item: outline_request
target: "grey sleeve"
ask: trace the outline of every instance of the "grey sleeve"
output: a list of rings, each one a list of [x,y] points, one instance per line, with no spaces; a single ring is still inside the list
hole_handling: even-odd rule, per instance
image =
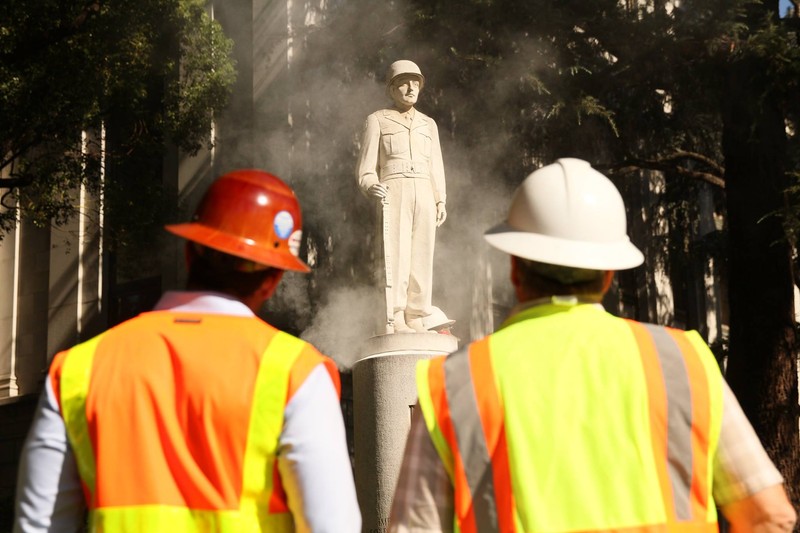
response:
[[[453,531],[454,517],[454,493],[453,486],[443,464],[440,459],[426,426],[418,402],[413,412],[411,425],[394,494],[390,515],[388,533],[449,533]]]
[[[723,416],[718,446],[713,462],[713,495],[717,506],[723,506],[748,497],[766,488],[783,483],[783,478],[768,456],[746,416],[728,385],[723,383]]]
[[[14,533],[73,533],[79,530],[84,523],[85,502],[75,459],[67,439],[65,426],[60,414],[50,381],[46,380],[30,429],[22,450],[18,475],[15,509]]]

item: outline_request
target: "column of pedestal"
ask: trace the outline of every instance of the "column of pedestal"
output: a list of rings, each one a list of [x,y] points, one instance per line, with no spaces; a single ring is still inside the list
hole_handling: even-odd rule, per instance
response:
[[[411,413],[417,399],[415,368],[419,360],[453,352],[458,347],[456,338],[449,335],[429,333],[392,334],[369,338],[362,350],[363,357],[353,367],[354,442],[355,481],[363,520],[362,531],[366,533],[382,533],[386,530],[392,498],[410,425]]]

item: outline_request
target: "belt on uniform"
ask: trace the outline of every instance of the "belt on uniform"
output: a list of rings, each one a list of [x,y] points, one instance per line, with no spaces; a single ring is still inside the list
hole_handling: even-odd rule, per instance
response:
[[[396,179],[420,179],[427,180],[431,179],[427,175],[417,174],[410,175],[408,174],[393,174],[391,175],[383,176],[380,178],[380,182],[383,182]]]
[[[389,176],[395,174],[420,174],[427,175],[429,169],[426,163],[403,160],[389,161],[385,166],[381,167],[380,172],[381,176]]]

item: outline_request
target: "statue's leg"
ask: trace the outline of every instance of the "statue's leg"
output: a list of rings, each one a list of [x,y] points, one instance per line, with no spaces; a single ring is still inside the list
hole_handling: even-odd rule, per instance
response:
[[[411,248],[413,228],[413,212],[414,196],[413,179],[397,178],[385,182],[388,188],[389,219],[388,240],[386,244],[391,263],[393,283],[393,295],[395,315],[395,326],[398,331],[402,331],[405,322],[398,319],[403,319],[407,304],[407,294],[409,282]]]
[[[408,290],[408,300],[406,308],[406,317],[407,321],[420,317],[429,315],[431,311],[431,304],[434,248],[436,228],[436,213],[435,202],[430,180],[426,179],[414,179],[416,201],[414,212],[413,235],[410,252],[410,266]]]

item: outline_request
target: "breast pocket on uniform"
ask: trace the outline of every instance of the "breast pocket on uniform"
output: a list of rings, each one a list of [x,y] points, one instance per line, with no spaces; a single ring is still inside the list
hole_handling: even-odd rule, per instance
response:
[[[412,150],[415,154],[421,154],[424,159],[430,159],[432,148],[432,138],[427,128],[418,128],[413,131],[411,136]]]
[[[408,130],[400,126],[389,125],[388,127],[382,127],[381,138],[384,151],[388,155],[401,155],[409,152],[410,146]]]

